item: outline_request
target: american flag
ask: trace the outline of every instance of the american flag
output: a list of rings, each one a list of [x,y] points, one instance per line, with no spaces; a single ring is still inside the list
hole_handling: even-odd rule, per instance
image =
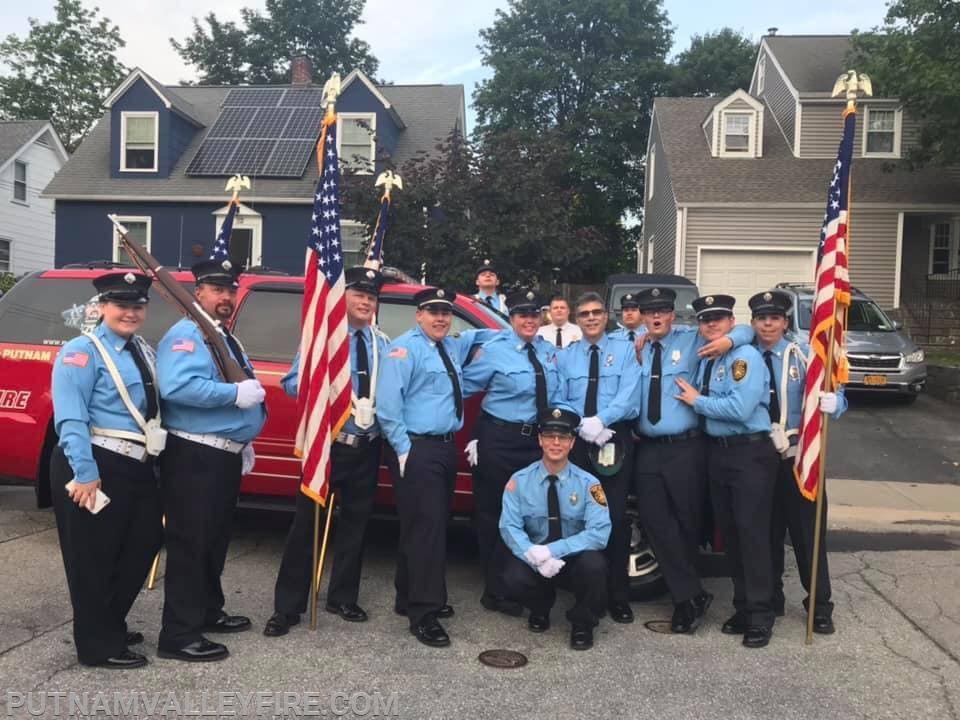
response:
[[[298,400],[299,423],[296,438],[296,452],[302,459],[302,491],[325,507],[329,488],[331,444],[349,417],[351,409],[351,382],[340,225],[339,161],[337,153],[337,118],[331,113],[324,119],[317,149],[319,172],[306,251],[300,354],[301,359]]]
[[[388,194],[384,193],[381,204],[371,245],[364,266],[370,268],[379,270],[382,265],[383,259],[382,255],[383,247],[383,241],[387,226],[389,209],[391,200]]]
[[[238,202],[231,201],[230,206],[214,242],[209,260],[229,260],[229,249],[233,223],[239,206]]]
[[[823,438],[823,415],[819,410],[820,390],[832,392],[847,380],[848,370],[844,349],[844,337],[847,309],[850,304],[850,288],[847,251],[848,225],[849,182],[855,129],[856,110],[848,109],[844,113],[844,129],[828,193],[826,211],[820,236],[816,274],[816,289],[810,326],[810,355],[805,383],[803,409],[799,430],[799,448],[796,458],[795,473],[800,491],[808,500],[815,500],[819,489]],[[831,366],[831,377],[827,377],[827,366]]]

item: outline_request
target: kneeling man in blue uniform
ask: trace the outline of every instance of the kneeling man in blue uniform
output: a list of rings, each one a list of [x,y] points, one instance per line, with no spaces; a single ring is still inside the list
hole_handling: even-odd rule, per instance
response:
[[[499,528],[504,541],[512,552],[503,569],[503,585],[509,596],[530,609],[528,628],[534,632],[545,632],[550,626],[549,614],[554,603],[557,587],[571,591],[575,597],[575,604],[566,614],[572,625],[570,644],[573,649],[586,650],[593,646],[593,629],[606,609],[607,563],[603,553],[610,535],[611,523],[607,501],[599,480],[568,460],[581,419],[574,412],[552,407],[539,417],[539,440],[543,453],[542,459],[515,473],[505,487]]]

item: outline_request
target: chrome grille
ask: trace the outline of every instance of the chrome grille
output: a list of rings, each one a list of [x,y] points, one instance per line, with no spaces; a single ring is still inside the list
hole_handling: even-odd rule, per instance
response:
[[[901,362],[901,355],[871,355],[849,354],[848,358],[851,369],[864,370],[894,370],[899,369]]]

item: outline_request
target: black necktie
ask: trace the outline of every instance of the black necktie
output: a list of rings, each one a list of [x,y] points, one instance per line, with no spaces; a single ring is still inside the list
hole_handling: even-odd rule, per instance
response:
[[[494,306],[494,300],[493,296],[488,296],[484,299],[488,305],[492,307]]]
[[[597,405],[599,378],[599,349],[597,345],[590,345],[590,354],[588,383],[584,408],[584,417],[591,417],[597,415]]]
[[[715,362],[714,358],[710,358],[705,365],[704,371],[701,382],[701,395],[705,397],[709,396],[712,371]],[[706,426],[706,416],[702,415],[699,418],[699,426],[701,430],[704,430]]]
[[[454,366],[444,347],[442,339],[435,343],[440,356],[449,377],[451,381],[456,414],[458,420],[462,419],[463,415],[463,399],[458,377]]]
[[[628,338],[631,342],[635,342],[636,336],[636,334],[634,330],[629,330],[627,334]]]
[[[562,348],[562,329],[558,327],[556,331],[556,338],[555,343],[558,348]]]
[[[659,341],[653,343],[653,358],[649,391],[647,417],[650,423],[654,425],[658,423],[661,417],[661,385],[662,363],[662,347]]]
[[[555,475],[548,475],[546,479],[549,483],[547,494],[548,524],[548,534],[545,542],[549,543],[563,538],[561,525],[559,497],[557,487],[558,477]]]
[[[780,423],[781,412],[774,371],[772,360],[773,351],[767,350],[763,354],[766,365],[769,372],[769,415],[772,422]]]
[[[149,370],[146,360],[136,342],[132,339],[127,341],[125,347],[131,354],[143,382],[146,399],[147,409],[145,419],[148,420],[155,418],[158,413],[158,406],[157,393],[153,377]]]
[[[248,377],[252,379],[255,377],[253,371],[244,360],[244,356],[239,344],[226,327],[222,325],[221,328],[224,334],[227,343],[235,359]]]
[[[363,330],[356,330],[356,360],[359,390],[357,394],[358,398],[370,398],[370,385],[369,364]]]
[[[533,367],[535,375],[535,388],[537,413],[538,419],[547,409],[547,393],[544,369],[537,356],[533,344],[528,342],[524,346],[526,350],[528,359]]]

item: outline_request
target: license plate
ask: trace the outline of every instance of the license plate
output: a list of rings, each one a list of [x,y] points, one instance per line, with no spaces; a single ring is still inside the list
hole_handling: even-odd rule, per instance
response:
[[[886,385],[887,381],[887,377],[884,375],[864,375],[864,383],[869,386],[881,386]]]

